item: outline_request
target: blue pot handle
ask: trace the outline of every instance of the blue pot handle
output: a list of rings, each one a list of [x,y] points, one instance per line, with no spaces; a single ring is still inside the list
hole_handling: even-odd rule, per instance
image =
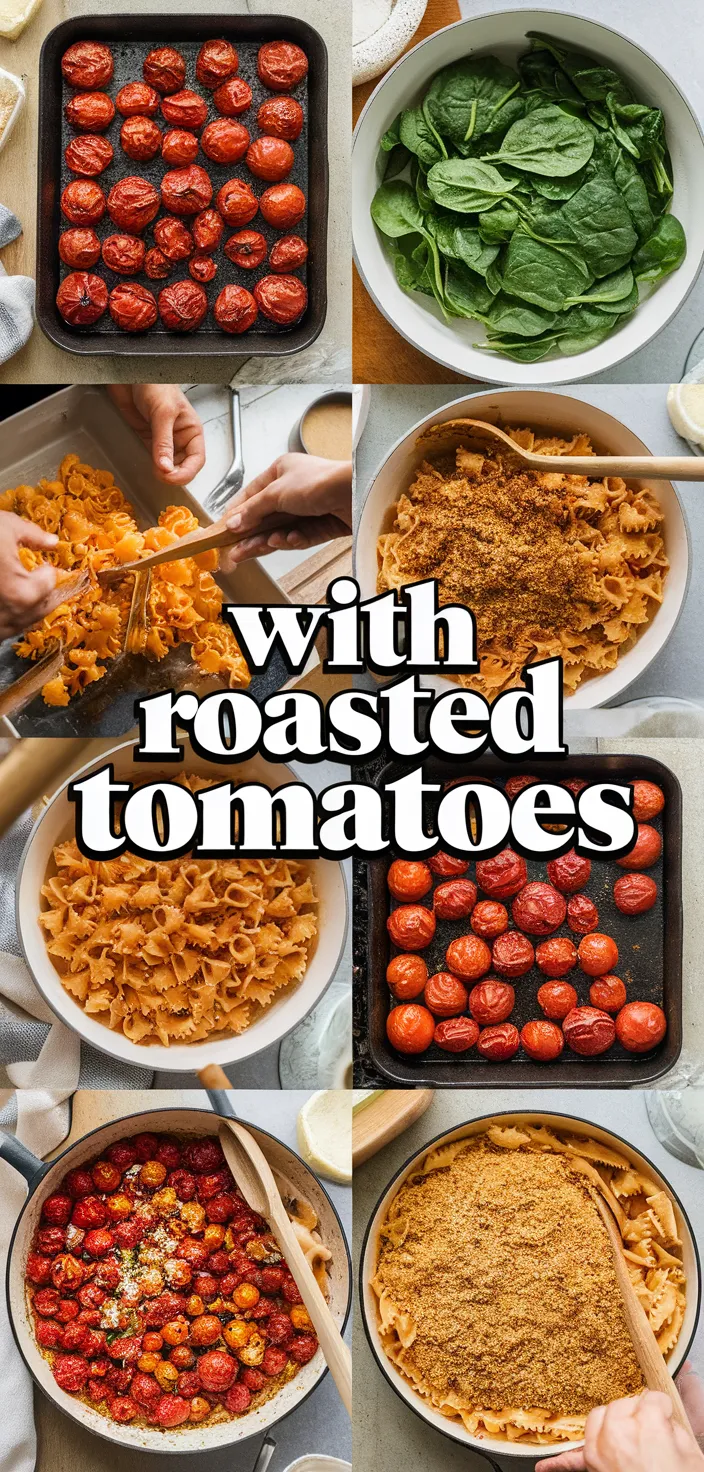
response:
[[[0,1158],[5,1160],[24,1177],[31,1189],[35,1188],[44,1175],[49,1171],[50,1166],[37,1157],[20,1141],[14,1136],[0,1131]]]
[[[230,1092],[222,1089],[208,1089],[206,1091],[214,1112],[222,1116],[229,1118],[237,1118],[233,1105]]]

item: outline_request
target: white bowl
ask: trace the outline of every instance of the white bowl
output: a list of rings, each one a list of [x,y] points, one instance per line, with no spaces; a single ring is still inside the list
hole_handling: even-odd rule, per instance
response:
[[[664,1177],[631,1143],[591,1122],[571,1116],[537,1110],[499,1112],[469,1121],[429,1141],[402,1166],[380,1199],[367,1228],[361,1258],[360,1289],[364,1326],[370,1346],[382,1372],[394,1390],[406,1404],[431,1426],[453,1440],[492,1456],[528,1459],[533,1466],[536,1456],[554,1455],[581,1446],[582,1442],[559,1442],[554,1449],[511,1443],[484,1433],[479,1437],[471,1435],[462,1424],[443,1415],[407,1382],[382,1348],[378,1325],[377,1300],[371,1286],[377,1259],[379,1231],[392,1201],[421,1158],[433,1147],[482,1133],[493,1120],[509,1125],[533,1121],[558,1130],[566,1127],[572,1134],[588,1136],[626,1154],[639,1170],[655,1181],[673,1200],[678,1229],[683,1245],[683,1263],[687,1279],[687,1300],[683,1325],[677,1343],[665,1360],[673,1376],[684,1362],[697,1327],[701,1294],[701,1273],[695,1237],[681,1203]]]
[[[359,85],[372,79],[388,68],[404,50],[420,25],[427,6],[427,0],[392,0],[392,9],[387,19],[375,30],[353,45],[352,58],[352,69],[353,85]]]
[[[370,296],[397,331],[430,358],[463,375],[485,381],[522,384],[561,383],[580,380],[613,367],[647,344],[668,323],[693,287],[704,257],[704,196],[699,184],[704,174],[704,140],[696,115],[672,79],[640,47],[611,28],[575,15],[526,8],[473,17],[438,31],[400,60],[374,91],[359,119],[353,143],[352,219],[356,263]],[[401,110],[421,98],[434,74],[449,63],[473,53],[489,53],[512,65],[526,46],[527,31],[543,31],[609,62],[626,77],[638,97],[662,108],[674,170],[673,212],[686,230],[687,256],[681,267],[650,293],[630,319],[597,347],[570,357],[552,356],[531,365],[475,349],[474,342],[486,340],[482,324],[458,319],[447,325],[438,306],[427,297],[403,292],[397,283],[391,258],[370,217],[370,205],[381,179],[378,161],[379,140]]]
[[[394,503],[408,486],[424,454],[415,444],[425,425],[465,416],[520,426],[545,427],[568,438],[578,430],[587,433],[597,451],[616,454],[649,454],[649,448],[624,424],[589,403],[562,394],[539,390],[498,389],[462,397],[425,416],[392,446],[372,479],[363,504],[355,542],[355,572],[363,598],[375,597],[377,572],[376,546],[379,535],[392,527]],[[603,674],[584,678],[574,694],[564,696],[565,710],[594,709],[624,692],[644,671],[661,650],[677,624],[686,596],[689,576],[689,539],[685,512],[671,482],[653,481],[652,486],[664,512],[663,535],[670,568],[665,581],[663,600],[630,649],[620,657],[614,669]],[[442,694],[454,686],[446,676],[425,675],[422,682]]]
[[[311,865],[318,896],[318,932],[304,977],[270,1005],[249,1028],[236,1036],[166,1047],[159,1044],[136,1044],[87,1014],[62,986],[60,977],[47,952],[44,935],[39,923],[40,895],[55,845],[75,835],[74,806],[67,798],[67,784],[55,794],[34,825],[21,859],[16,888],[17,932],[28,967],[45,1000],[58,1017],[94,1047],[125,1062],[161,1070],[195,1071],[212,1062],[224,1066],[242,1061],[275,1044],[299,1024],[318,1003],[337,970],[344,946],[348,922],[348,900],[343,868],[337,861],[314,860]],[[272,788],[297,779],[291,768],[255,757],[235,766],[204,760],[184,740],[184,771],[212,779],[257,782]],[[113,762],[116,779],[144,782],[175,778],[173,764],[132,761],[133,742],[125,742],[86,765],[72,780]]]

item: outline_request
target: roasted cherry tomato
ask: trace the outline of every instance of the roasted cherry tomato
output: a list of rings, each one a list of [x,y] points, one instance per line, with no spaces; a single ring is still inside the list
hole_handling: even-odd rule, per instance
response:
[[[220,85],[214,93],[213,100],[216,110],[223,116],[239,116],[248,110],[252,102],[252,90],[248,83],[241,78],[235,77]]]
[[[568,899],[567,912],[567,923],[573,932],[584,935],[597,929],[599,918],[597,907],[589,897],[583,894],[578,894]]]
[[[434,855],[427,859],[427,863],[432,873],[441,877],[447,877],[465,874],[469,866],[469,861],[438,850]]]
[[[589,994],[592,1006],[612,1014],[618,1013],[626,1002],[627,996],[626,987],[621,979],[613,975],[602,975],[591,984]]]
[[[115,115],[115,106],[108,94],[98,91],[91,91],[77,94],[68,101],[65,111],[67,119],[70,125],[80,131],[94,133],[104,132],[110,125]]]
[[[471,880],[460,878],[446,881],[436,888],[433,895],[433,905],[437,918],[451,920],[465,918],[471,914],[477,899],[477,887]]]
[[[615,882],[613,891],[614,901],[617,907],[623,914],[634,915],[643,913],[651,909],[656,903],[658,891],[655,881],[649,876],[643,873],[628,873],[623,875]]]
[[[517,776],[507,779],[505,786],[506,796],[512,800],[523,790],[528,787],[539,783],[541,779],[539,777],[526,775],[527,776]]]
[[[616,943],[612,937],[597,932],[585,936],[580,943],[578,949],[578,959],[580,968],[589,976],[596,977],[612,972],[618,961],[619,952]]]
[[[550,1020],[561,1021],[578,1005],[578,995],[576,990],[570,983],[554,980],[542,984],[538,990],[537,995],[538,1006]]]
[[[144,269],[147,276],[151,279],[157,280],[166,278],[171,273],[172,263],[159,248],[153,247],[147,251],[144,263]]]
[[[236,265],[243,269],[254,269],[263,263],[267,255],[267,243],[264,236],[260,232],[250,229],[246,229],[237,232],[228,238],[224,248],[226,256]],[[408,895],[398,895],[399,898],[410,898],[415,897]],[[423,895],[429,885],[422,890]],[[432,881],[428,875],[430,885]]]
[[[299,268],[305,264],[309,253],[307,244],[299,236],[291,234],[284,236],[277,240],[272,248],[269,259],[269,263],[272,270],[278,273],[285,273]]]
[[[136,161],[147,161],[153,158],[161,151],[162,139],[161,128],[149,117],[133,116],[125,119],[120,132],[121,147],[127,156]]]
[[[71,325],[81,326],[92,325],[102,316],[108,305],[108,290],[105,282],[99,277],[86,272],[74,272],[63,279],[57,292],[56,303],[61,316]]]
[[[71,140],[65,151],[65,160],[68,168],[77,175],[88,178],[96,177],[106,169],[113,160],[113,148],[109,140],[100,135],[86,134]]]
[[[665,797],[661,788],[656,784],[646,780],[639,779],[632,783],[633,793],[633,804],[632,813],[637,823],[649,822],[661,812],[665,805]]]
[[[236,163],[246,155],[251,136],[246,127],[238,121],[224,117],[221,117],[207,124],[201,136],[201,147],[206,156],[215,162],[222,164]]]
[[[250,143],[246,151],[246,165],[256,177],[271,183],[279,182],[287,177],[293,167],[295,159],[292,147],[286,140],[272,136],[262,136]]]
[[[126,275],[137,274],[143,267],[146,253],[144,242],[138,237],[125,234],[113,234],[105,239],[102,246],[102,254],[104,263],[117,274]],[[103,1186],[99,1189],[115,1189]],[[119,1184],[120,1177],[118,1172],[117,1183]]]
[[[623,1006],[616,1019],[616,1035],[621,1045],[631,1052],[640,1053],[648,1052],[662,1041],[667,1029],[667,1021],[664,1013],[659,1006],[647,1002],[633,1001]]]
[[[512,914],[515,924],[530,935],[546,935],[557,929],[564,921],[566,914],[566,902],[562,894],[551,885],[539,881],[526,884],[513,901]]]
[[[389,1014],[387,1021],[387,1035],[390,1042],[400,1053],[415,1054],[423,1052],[429,1047],[433,1040],[435,1029],[435,1021],[428,1009],[415,1003],[396,1006]]]
[[[87,1361],[81,1356],[65,1354],[57,1357],[52,1366],[53,1373],[59,1387],[67,1393],[78,1394],[84,1387],[89,1374],[89,1366]]]
[[[156,223],[154,227],[154,236],[156,244],[166,257],[171,261],[187,260],[194,254],[195,246],[194,237],[183,221],[172,216],[163,216]]]
[[[304,119],[303,109],[298,101],[291,97],[280,96],[268,100],[261,104],[258,110],[257,119],[258,126],[263,133],[292,142],[299,137],[303,127]]]
[[[238,1371],[237,1361],[226,1351],[218,1350],[209,1351],[199,1359],[198,1366],[198,1372],[203,1388],[214,1393],[221,1393],[228,1389],[235,1379]]]
[[[424,988],[428,977],[426,962],[418,954],[401,954],[394,957],[388,964],[386,974],[387,983],[398,1001],[409,1001],[420,995]]]
[[[159,193],[149,181],[138,176],[128,176],[115,183],[108,194],[107,207],[110,217],[117,226],[131,233],[140,233],[157,215],[160,205]]]
[[[177,93],[183,86],[186,75],[186,64],[180,53],[171,47],[166,46],[151,50],[143,64],[143,72],[144,80],[161,94]]]
[[[105,213],[106,205],[105,194],[98,184],[91,180],[77,179],[67,185],[61,196],[61,211],[73,225],[91,225],[97,223]]]
[[[491,952],[485,941],[474,934],[464,934],[452,941],[446,950],[446,963],[449,970],[463,980],[475,982],[489,971],[491,963]]]
[[[254,295],[262,314],[270,320],[280,325],[289,325],[297,321],[306,309],[309,295],[305,286],[297,277],[285,275],[270,275],[259,279],[254,286]]]
[[[656,863],[660,857],[662,850],[662,838],[658,831],[649,825],[639,823],[637,833],[636,841],[632,849],[624,856],[615,861],[622,868],[633,870],[645,869]]]
[[[197,215],[190,226],[196,246],[200,251],[213,252],[219,244],[224,228],[223,220],[214,208],[209,208]]]
[[[457,977],[448,972],[439,972],[429,978],[424,990],[424,1003],[437,1018],[445,1018],[458,1015],[467,1009],[467,990]]]
[[[533,1061],[552,1061],[561,1055],[564,1047],[564,1037],[561,1029],[555,1022],[541,1019],[529,1021],[521,1030],[520,1041],[525,1051]]]
[[[199,143],[195,134],[183,128],[169,128],[164,135],[161,147],[162,156],[165,162],[174,167],[187,166],[193,163],[198,155]]]
[[[479,1028],[476,1022],[468,1017],[461,1016],[447,1019],[438,1023],[434,1033],[434,1042],[445,1051],[453,1053],[465,1052],[474,1046],[479,1036]]]
[[[276,41],[263,44],[258,52],[257,67],[259,78],[270,90],[277,92],[288,92],[305,78],[308,70],[308,61],[304,51],[298,46],[292,43],[283,41]]]
[[[569,938],[561,937],[554,937],[541,943],[536,950],[536,963],[544,975],[553,978],[560,978],[566,975],[577,963],[577,948]]]
[[[489,976],[473,987],[468,1000],[469,1011],[476,1022],[483,1026],[498,1024],[509,1018],[515,1004],[515,989],[508,983]]]
[[[213,257],[204,253],[197,253],[190,259],[188,268],[189,273],[194,280],[201,282],[208,282],[215,278],[217,271],[217,265]]]
[[[196,93],[189,89],[184,89],[174,94],[162,98],[161,111],[165,120],[172,125],[188,129],[201,129],[207,120],[208,110],[206,101]]]
[[[573,849],[561,856],[548,862],[547,867],[548,877],[555,888],[565,895],[571,895],[582,889],[589,880],[591,872],[591,861],[587,858],[579,856]]]
[[[564,1037],[571,1050],[582,1056],[595,1056],[608,1050],[613,1044],[616,1034],[614,1021],[606,1012],[590,1006],[577,1006],[564,1018],[563,1025]]]
[[[242,226],[248,224],[256,214],[259,207],[259,202],[247,182],[234,178],[225,183],[218,192],[216,200],[216,206],[218,211],[227,224],[233,226]]]
[[[156,321],[158,313],[156,300],[148,289],[136,282],[120,282],[109,294],[109,309],[111,317],[122,330],[130,332],[140,332],[152,327]]]
[[[432,910],[418,904],[400,905],[387,917],[387,929],[394,944],[402,951],[417,951],[427,946],[434,937],[436,926],[436,919]]]
[[[508,929],[508,912],[503,904],[493,901],[479,901],[473,909],[470,922],[472,930],[481,937],[488,940],[493,939]]]
[[[222,289],[214,305],[214,314],[216,322],[226,332],[238,335],[248,330],[256,321],[258,314],[257,304],[252,294],[243,287],[228,284]]]
[[[161,184],[162,201],[165,208],[177,215],[188,215],[200,213],[210,205],[213,189],[209,176],[203,168],[197,165],[190,165],[183,168],[169,171],[164,175]]]
[[[101,243],[95,231],[91,228],[82,228],[78,227],[62,232],[59,238],[59,254],[62,261],[73,269],[84,270],[96,264],[101,255]]]
[[[225,39],[206,41],[199,51],[196,63],[196,76],[199,82],[208,89],[214,89],[237,73],[239,62],[238,55],[234,46]]]
[[[528,937],[515,930],[503,932],[494,940],[491,953],[491,968],[500,976],[516,978],[526,974],[531,968],[535,960],[534,948]]]
[[[506,1061],[513,1057],[520,1047],[520,1036],[516,1027],[508,1022],[499,1025],[486,1028],[481,1031],[477,1043],[477,1050],[485,1057],[491,1061]]]
[[[159,293],[158,308],[161,319],[167,329],[182,332],[189,332],[198,328],[206,315],[208,306],[206,293],[201,285],[191,280],[182,280],[167,286]]]
[[[114,69],[113,57],[109,47],[103,43],[91,41],[83,41],[72,44],[62,56],[61,67],[63,77],[69,86],[86,90],[101,88],[108,84],[113,77]]]
[[[482,890],[494,899],[503,900],[515,896],[527,884],[527,869],[525,860],[507,846],[498,854],[492,858],[477,861],[476,868],[477,883]]]
[[[290,230],[303,218],[306,208],[306,198],[303,192],[297,185],[290,183],[280,183],[273,185],[263,193],[259,202],[259,207],[265,220],[277,229]]]
[[[138,116],[155,117],[159,109],[160,99],[159,93],[152,87],[143,82],[132,82],[123,86],[118,92],[115,101],[117,110],[123,117]]]
[[[406,902],[420,900],[432,888],[432,875],[427,865],[422,862],[396,860],[390,865],[387,875],[388,888],[395,898]]]

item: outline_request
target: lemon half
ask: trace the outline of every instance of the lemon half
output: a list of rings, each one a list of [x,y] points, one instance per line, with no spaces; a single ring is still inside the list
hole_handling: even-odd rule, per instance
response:
[[[673,427],[681,437],[704,449],[704,383],[678,383],[670,385],[667,396],[667,407]]]
[[[314,1093],[302,1106],[297,1119],[297,1136],[299,1149],[306,1163],[323,1176],[336,1182],[349,1183],[352,1179],[352,1099],[350,1090],[324,1090]]]

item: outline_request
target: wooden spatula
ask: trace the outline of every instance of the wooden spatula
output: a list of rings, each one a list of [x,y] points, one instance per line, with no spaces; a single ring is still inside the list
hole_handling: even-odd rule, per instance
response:
[[[506,449],[530,470],[584,475],[597,479],[610,476],[670,480],[704,481],[704,457],[684,456],[667,456],[546,455],[523,449],[501,429],[486,421],[464,418],[430,425],[417,440],[418,447],[440,443],[446,439],[465,439],[477,444]]]
[[[253,1136],[235,1120],[224,1120],[219,1132],[220,1143],[236,1182],[248,1205],[268,1222],[286,1259],[314,1328],[324,1355],[344,1405],[351,1417],[352,1404],[351,1357],[292,1227],[270,1166]]]
[[[632,1285],[624,1257],[622,1240],[615,1220],[607,1204],[601,1197],[596,1197],[596,1203],[607,1230],[612,1250],[617,1280],[622,1294],[626,1319],[633,1345],[647,1388],[665,1394],[670,1398],[673,1408],[673,1419],[693,1436],[692,1429],[679,1393],[658,1345],[643,1308]]]
[[[253,535],[253,530],[234,531],[227,526],[226,515],[217,522],[189,533],[168,547],[123,564],[119,567],[103,569],[98,574],[98,580],[102,586],[110,586],[121,581],[127,574],[146,570],[165,563],[171,563],[186,557],[193,557],[210,550],[231,547]],[[257,533],[292,528],[297,518],[273,515],[262,520],[255,529]]]

